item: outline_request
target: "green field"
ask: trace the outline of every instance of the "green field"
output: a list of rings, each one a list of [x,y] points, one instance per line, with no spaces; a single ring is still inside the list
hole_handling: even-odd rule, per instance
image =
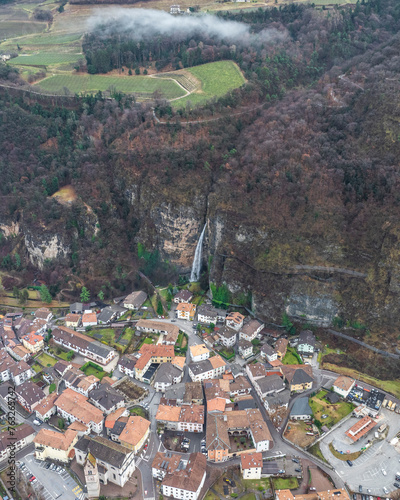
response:
[[[2,20],[0,30],[2,40],[3,38],[18,37],[35,33],[43,31],[46,27],[46,23],[30,21],[3,21]]]
[[[42,53],[24,56],[20,56],[16,58],[10,60],[10,64],[26,66],[46,66],[55,64],[70,63],[76,62],[79,59],[85,57],[81,54],[73,53],[64,53],[46,52],[42,52]]]
[[[160,92],[165,98],[170,99],[184,95],[184,91],[173,81],[169,80],[160,80],[151,78],[144,76],[123,76],[119,77],[98,75],[56,75],[40,81],[40,87],[48,91],[59,92],[66,88],[72,93],[88,93],[100,91],[105,91],[113,87],[118,91],[126,93],[138,93],[146,97],[151,97],[155,91]]]
[[[26,45],[46,45],[50,46],[64,44],[68,44],[72,42],[78,41],[82,36],[82,34],[51,34],[45,33],[47,34],[36,35],[31,37],[27,37],[19,43]]]
[[[325,425],[329,428],[334,425],[347,415],[354,409],[354,404],[346,402],[342,400],[335,404],[331,404],[324,398],[327,393],[327,391],[322,390],[313,397],[309,399],[309,403],[311,408],[313,412],[314,417]],[[327,418],[323,419],[322,416],[323,414],[327,415]]]
[[[37,359],[45,366],[53,366],[57,363],[57,359],[45,353],[42,353]]]
[[[301,360],[295,349],[291,347],[288,347],[285,355],[282,360],[282,363],[286,365],[303,364],[300,362]]]
[[[232,61],[219,61],[190,68],[186,70],[201,82],[201,89],[200,89],[181,99],[177,100],[172,103],[174,107],[181,107],[190,102],[192,106],[203,104],[214,97],[220,97],[232,90],[239,87],[245,83],[243,75],[236,64]]]

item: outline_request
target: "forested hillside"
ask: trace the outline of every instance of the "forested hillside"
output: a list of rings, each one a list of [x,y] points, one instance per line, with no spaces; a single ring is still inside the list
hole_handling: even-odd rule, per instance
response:
[[[237,14],[239,20],[250,24],[254,33],[272,27],[287,36],[274,44],[238,45],[234,52],[222,43],[197,38],[159,46],[161,64],[195,64],[227,56],[226,49],[246,74],[247,86],[200,110],[174,112],[167,102],[156,101],[155,118],[150,104],[141,106],[118,94],[113,101],[100,96],[84,98],[68,109],[2,93],[0,104],[0,171],[1,175],[0,260],[3,270],[29,281],[37,268],[55,295],[75,276],[89,285],[94,294],[103,286],[107,296],[132,287],[138,267],[160,284],[190,269],[197,240],[206,221],[207,226],[203,282],[226,283],[229,299],[251,298],[254,310],[266,319],[280,322],[284,311],[292,317],[326,325],[349,322],[366,326],[360,333],[386,331],[385,341],[395,341],[400,320],[400,234],[399,159],[400,135],[399,34],[400,7],[396,1],[372,1],[356,8],[324,12],[308,7],[291,7]],[[87,37],[85,49],[89,65],[101,59],[112,61],[116,38]],[[137,54],[126,39],[121,50],[126,64],[142,64],[158,47],[149,45]],[[52,196],[66,185],[75,195],[66,201]],[[19,77],[2,68],[2,79],[7,82]]]

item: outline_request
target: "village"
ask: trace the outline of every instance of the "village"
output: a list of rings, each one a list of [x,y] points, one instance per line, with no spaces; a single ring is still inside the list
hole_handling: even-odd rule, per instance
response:
[[[197,295],[188,284],[175,289],[170,310],[158,315],[145,291],[138,290],[105,304],[102,300],[72,303],[67,311],[41,307],[31,312],[13,311],[1,318],[0,378],[0,437],[1,493],[3,498],[79,499],[118,498],[215,500],[228,497],[254,499],[363,500],[390,496],[400,485],[400,403],[394,396],[347,376],[321,369],[318,361],[323,345],[309,328],[290,336],[284,328],[271,328],[245,310],[215,308],[210,297]],[[8,482],[13,467],[16,487]]]

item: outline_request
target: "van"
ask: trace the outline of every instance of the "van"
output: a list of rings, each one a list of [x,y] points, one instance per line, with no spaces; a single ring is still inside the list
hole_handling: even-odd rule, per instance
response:
[[[36,418],[34,421],[33,419],[33,424],[34,424],[39,426],[43,423],[38,420]]]

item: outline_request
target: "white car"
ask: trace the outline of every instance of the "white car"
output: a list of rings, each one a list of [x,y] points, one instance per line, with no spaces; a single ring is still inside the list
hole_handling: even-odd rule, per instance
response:
[[[388,494],[389,492],[389,490],[385,487],[383,487],[383,490],[385,494]]]
[[[387,474],[386,470],[382,469],[382,473],[385,477]]]

